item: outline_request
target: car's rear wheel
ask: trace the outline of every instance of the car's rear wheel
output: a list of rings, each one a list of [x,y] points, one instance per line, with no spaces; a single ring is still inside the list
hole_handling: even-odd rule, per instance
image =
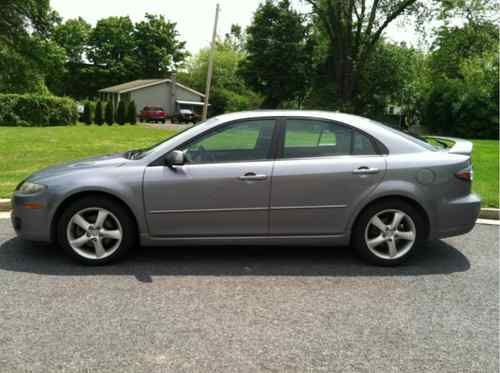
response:
[[[390,266],[398,265],[406,260],[413,254],[425,239],[425,222],[420,212],[411,205],[403,201],[397,200],[385,200],[370,206],[362,212],[353,231],[352,241],[359,256],[363,259],[371,263],[379,265]]]
[[[74,259],[84,264],[97,265],[103,265],[121,259],[134,246],[136,239],[136,233],[134,221],[126,209],[121,205],[110,199],[100,197],[94,198],[86,197],[71,204],[65,209],[60,218],[58,226],[58,242],[67,254]]]

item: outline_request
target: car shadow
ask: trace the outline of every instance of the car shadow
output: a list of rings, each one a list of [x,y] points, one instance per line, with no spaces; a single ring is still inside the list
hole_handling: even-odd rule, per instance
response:
[[[134,276],[140,281],[145,283],[152,282],[154,277],[161,276],[345,276],[412,276],[455,273],[468,271],[471,262],[458,250],[444,241],[431,242],[424,245],[402,266],[389,268],[366,265],[354,256],[351,248],[299,247],[201,247],[137,248],[131,257],[119,263],[102,267],[91,267],[79,265],[67,259],[59,249],[53,246],[44,246],[30,243],[14,238],[0,245],[0,270],[56,276],[128,275]]]

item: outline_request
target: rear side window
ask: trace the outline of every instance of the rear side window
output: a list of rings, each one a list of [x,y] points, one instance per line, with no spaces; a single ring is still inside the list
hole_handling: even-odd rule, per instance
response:
[[[353,146],[353,150],[352,155],[376,155],[377,152],[371,139],[362,133],[358,131],[354,131]]]
[[[285,158],[302,158],[351,155],[375,155],[377,152],[370,138],[362,133],[349,127],[332,122],[308,119],[291,119],[286,122],[283,156]]]

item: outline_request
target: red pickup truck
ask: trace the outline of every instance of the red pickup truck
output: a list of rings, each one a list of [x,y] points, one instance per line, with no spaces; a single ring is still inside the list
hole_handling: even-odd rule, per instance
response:
[[[154,123],[160,122],[165,123],[168,116],[168,115],[161,107],[151,106],[147,106],[142,109],[138,116],[140,122],[156,122]]]

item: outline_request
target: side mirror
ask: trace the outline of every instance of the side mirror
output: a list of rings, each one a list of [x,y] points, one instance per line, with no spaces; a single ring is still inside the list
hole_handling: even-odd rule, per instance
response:
[[[169,166],[181,166],[185,164],[185,157],[183,152],[179,150],[174,150],[165,156],[165,163]]]

